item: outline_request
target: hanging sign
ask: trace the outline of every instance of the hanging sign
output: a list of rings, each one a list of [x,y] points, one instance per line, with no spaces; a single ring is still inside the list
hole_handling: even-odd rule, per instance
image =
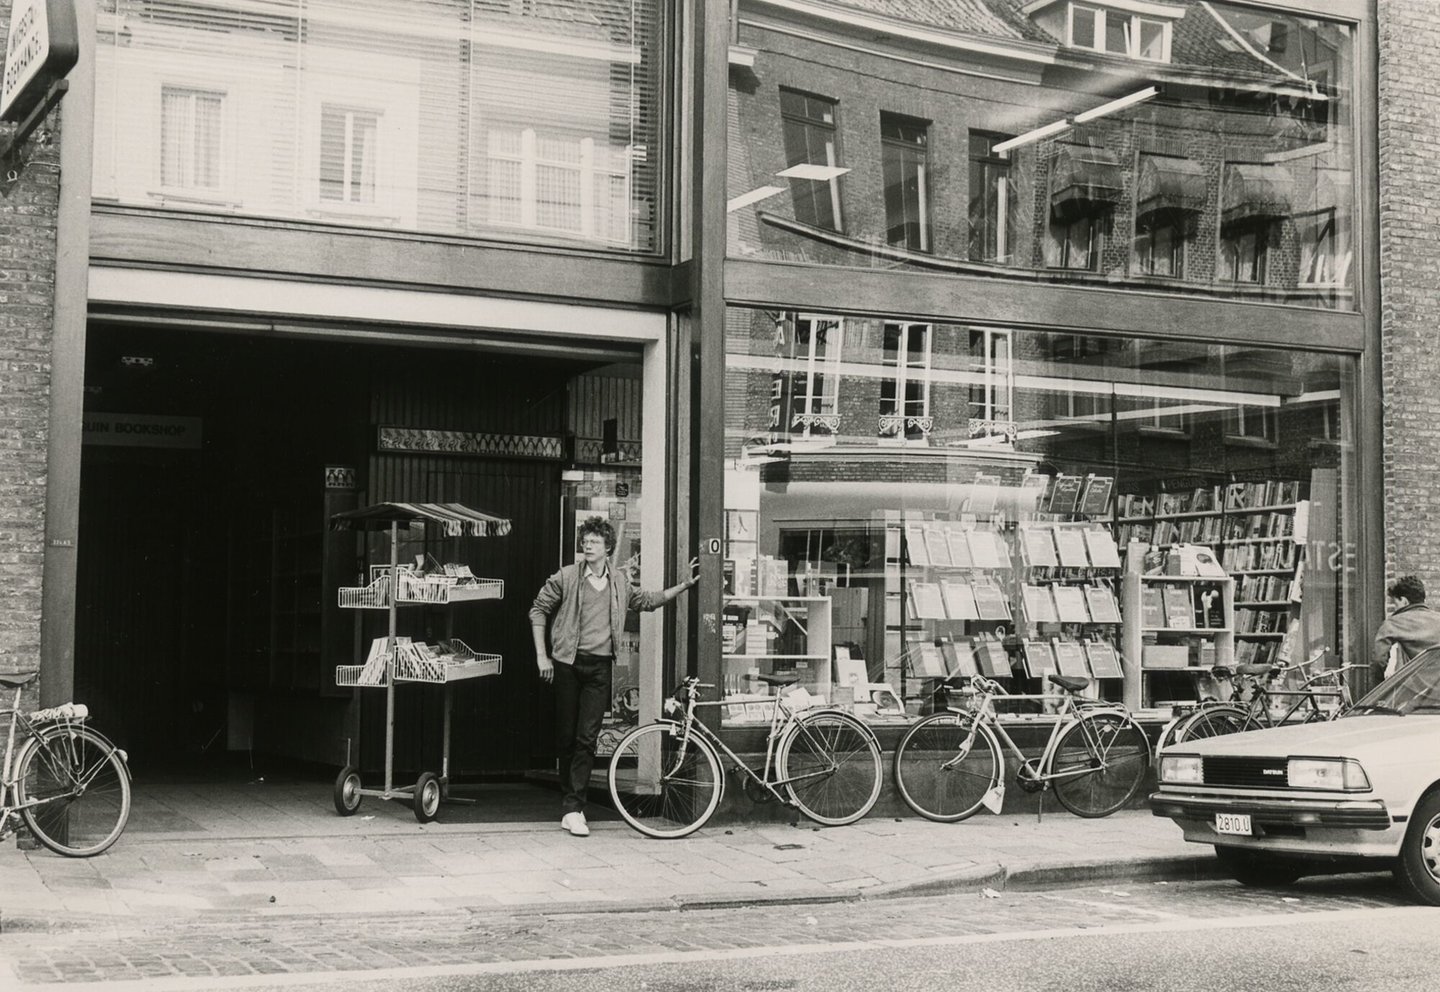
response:
[[[40,102],[51,83],[64,77],[78,61],[79,43],[73,0],[14,0],[7,38],[3,77],[0,87],[0,120],[20,121]]]

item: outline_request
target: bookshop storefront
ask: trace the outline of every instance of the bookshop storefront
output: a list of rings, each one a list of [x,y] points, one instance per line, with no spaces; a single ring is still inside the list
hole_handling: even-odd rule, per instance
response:
[[[1048,671],[1094,679],[1092,691],[1158,718],[1178,702],[1215,692],[1208,672],[1217,663],[1366,661],[1367,634],[1358,611],[1361,466],[1355,446],[1370,340],[1363,328],[1357,185],[1355,23],[1227,4],[960,4],[924,25],[892,19],[885,3],[854,3],[868,12],[741,2],[730,57],[726,317],[706,382],[725,397],[714,476],[723,476],[723,585],[717,657],[731,726],[767,720],[766,694],[750,676],[794,672],[807,689],[882,725],[930,710],[941,678],[978,672],[1038,692]]]

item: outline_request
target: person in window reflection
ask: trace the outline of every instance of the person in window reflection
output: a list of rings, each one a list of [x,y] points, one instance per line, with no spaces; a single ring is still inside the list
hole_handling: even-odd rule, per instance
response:
[[[1387,588],[1387,608],[1390,614],[1377,630],[1372,653],[1372,669],[1377,682],[1420,652],[1440,645],[1440,611],[1433,610],[1426,602],[1426,589],[1421,579],[1412,574],[1397,579]],[[1390,666],[1392,651],[1397,654],[1394,665]]]
[[[581,561],[563,567],[544,582],[529,612],[540,679],[556,687],[557,751],[562,802],[561,828],[580,838],[589,834],[584,812],[602,719],[611,696],[612,663],[627,609],[652,610],[672,601],[698,582],[698,559],[691,559],[688,579],[659,592],[636,590],[625,570],[610,567],[616,539],[612,525],[601,516],[591,516],[579,528]]]

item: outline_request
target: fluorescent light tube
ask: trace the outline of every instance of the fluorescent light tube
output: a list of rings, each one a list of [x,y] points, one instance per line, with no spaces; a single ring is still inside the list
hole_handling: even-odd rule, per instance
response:
[[[768,185],[757,188],[733,198],[727,201],[727,213],[734,211],[784,191],[783,187]]]
[[[1040,140],[1071,128],[1071,122],[1066,118],[1051,124],[1038,128],[1002,142],[998,143],[992,147],[992,152],[999,154]]]
[[[1152,98],[1158,95],[1158,88],[1151,86],[1083,112],[1076,114],[1072,120],[1077,124],[1082,124]]]

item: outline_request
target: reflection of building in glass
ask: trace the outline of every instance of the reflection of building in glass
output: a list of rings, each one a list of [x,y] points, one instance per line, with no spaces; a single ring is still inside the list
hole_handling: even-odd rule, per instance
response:
[[[732,254],[931,271],[980,272],[1004,278],[1119,283],[1141,288],[1352,309],[1351,32],[1343,25],[1195,1],[1123,5],[962,0],[944,5],[878,0],[843,3],[777,4],[740,2],[738,43],[757,52],[752,64],[732,69],[732,97],[738,116],[731,161]],[[792,202],[767,194],[780,176],[789,179]]]

